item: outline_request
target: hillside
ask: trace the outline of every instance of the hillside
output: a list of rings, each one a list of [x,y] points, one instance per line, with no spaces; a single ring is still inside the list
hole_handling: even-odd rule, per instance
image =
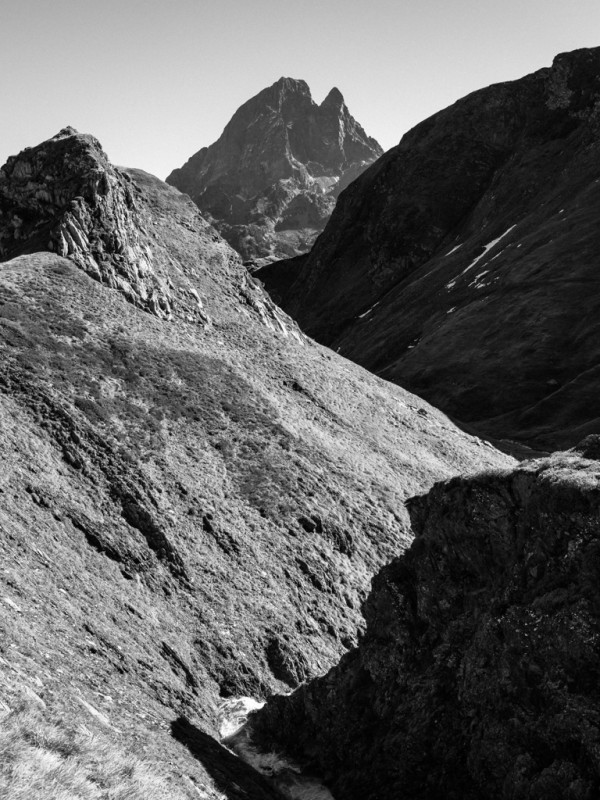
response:
[[[242,105],[235,113],[218,140],[208,147],[204,147],[168,176],[167,182],[188,194],[229,243],[247,260],[264,263],[306,252],[323,229],[334,207],[338,193],[384,152],[378,143],[368,135],[351,115],[339,90],[334,87],[319,106],[312,98],[308,85],[302,80],[282,78]]]
[[[499,84],[477,91],[418,125],[342,193],[330,222],[308,255],[257,272],[275,299],[315,338],[385,378],[410,389],[482,435],[515,439],[541,449],[571,446],[587,434],[600,431],[596,402],[599,359],[597,325],[600,302],[596,265],[600,236],[596,220],[600,206],[599,109],[600,48],[561,53],[549,67],[512,82]]]
[[[0,533],[2,538],[0,667],[3,720],[0,793],[4,797],[53,798],[70,787],[69,797],[185,798],[267,798],[278,793],[215,741],[230,699],[245,696],[261,699],[323,673],[355,644],[362,624],[360,609],[372,575],[411,541],[404,499],[455,473],[512,463],[480,440],[461,433],[436,409],[307,339],[248,276],[239,259],[186,197],[149,174],[112,167],[95,138],[67,128],[51,139],[10,159],[0,172],[0,345],[0,455]]]
[[[368,630],[358,646],[324,677],[305,684],[289,697],[273,697],[235,740],[243,753],[249,739],[262,750],[283,752],[324,781],[338,800],[380,800],[395,797],[416,800],[591,800],[600,794],[598,743],[600,732],[600,698],[598,692],[600,625],[600,571],[599,437],[590,436],[578,450],[524,463],[514,470],[490,471],[471,479],[457,478],[436,485],[431,492],[408,503],[416,539],[408,551],[379,572],[364,608]]]

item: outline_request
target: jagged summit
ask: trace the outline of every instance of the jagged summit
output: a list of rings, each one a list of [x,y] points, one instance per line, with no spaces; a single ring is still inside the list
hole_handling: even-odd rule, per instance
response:
[[[339,89],[337,87],[333,87],[325,98],[321,103],[321,107],[327,106],[331,106],[342,107],[345,103],[343,96]]]
[[[173,171],[166,181],[188,194],[228,241],[247,259],[265,258],[270,260],[305,252],[322,229],[332,210],[339,192],[383,152],[375,140],[369,137],[349,112],[338,89],[334,87],[320,105],[315,104],[306,81],[283,77],[242,105],[233,116],[217,142],[195,154],[182,168]]]
[[[265,91],[275,90],[288,93],[298,93],[306,95],[310,97],[311,95],[310,89],[307,83],[302,79],[297,79],[283,76]]]
[[[56,139],[63,138],[69,136],[76,135],[80,135],[78,131],[73,127],[69,125],[59,131],[52,139]]]
[[[303,104],[307,100],[312,101],[309,85],[303,80],[286,77],[281,78],[242,104],[223,131],[247,119],[249,114],[259,114],[270,108],[280,112],[285,104],[290,102]]]

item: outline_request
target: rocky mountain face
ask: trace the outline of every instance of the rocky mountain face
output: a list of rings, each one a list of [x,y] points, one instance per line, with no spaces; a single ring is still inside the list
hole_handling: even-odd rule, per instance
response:
[[[50,140],[10,158],[0,171],[0,256],[4,261],[16,255],[46,250],[68,258],[94,279],[119,291],[133,304],[165,319],[172,319],[173,314],[202,325],[209,322],[196,291],[180,270],[176,287],[173,281],[172,259],[163,243],[152,229],[157,223],[148,204],[141,200],[142,191],[129,174],[112,166],[94,136],[78,134],[73,128],[65,128]],[[214,230],[197,213],[192,221],[214,258],[225,261],[232,255],[223,243],[218,244]]]
[[[260,700],[325,672],[353,645],[363,624],[360,609],[372,575],[409,543],[411,534],[403,500],[458,472],[508,464],[511,460],[458,429],[433,407],[312,342],[274,305],[190,199],[145,172],[113,168],[95,139],[69,129],[11,159],[0,172],[0,454],[0,531],[3,559],[0,581],[0,748],[0,795],[42,797],[50,785],[78,797],[170,798],[275,798],[281,795],[216,741],[228,703],[244,695]]]
[[[403,385],[487,436],[519,439],[541,449],[569,446],[600,427],[595,400],[599,387],[597,319],[600,310],[597,271],[600,231],[596,223],[600,202],[600,52],[598,47],[559,55],[551,66],[519,80],[479,90],[418,125],[344,191],[326,228],[308,255],[258,271],[270,293],[307,333],[382,376]]]
[[[218,140],[209,147],[205,147],[167,177],[167,182],[188,194],[229,243],[246,259],[262,263],[300,254],[307,251],[323,228],[333,209],[339,192],[384,152],[378,143],[368,135],[350,114],[338,89],[334,87],[319,106],[313,101],[308,85],[302,80],[282,78],[247,102],[236,112]]]
[[[470,479],[458,478],[438,484],[427,494],[408,503],[415,536],[411,549],[379,572],[364,608],[368,628],[358,648],[351,651],[326,676],[304,685],[289,697],[276,696],[252,717],[245,735],[263,750],[282,749],[324,780],[335,797],[344,800],[401,797],[410,800],[509,800],[591,800],[600,794],[598,744],[600,737],[599,657],[600,653],[600,528],[599,437],[589,437],[578,450],[524,463],[514,470],[491,471]]]

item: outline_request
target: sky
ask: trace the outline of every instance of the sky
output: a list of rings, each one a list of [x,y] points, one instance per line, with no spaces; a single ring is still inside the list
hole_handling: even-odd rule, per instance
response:
[[[215,141],[238,106],[282,76],[305,79],[318,103],[334,85],[340,89],[353,116],[387,151],[412,126],[470,92],[496,82],[512,80],[550,64],[557,53],[579,48],[600,46],[600,0],[279,0],[0,0],[0,164],[25,147],[35,145],[69,125],[98,138],[114,164],[141,168],[162,178],[201,148]]]

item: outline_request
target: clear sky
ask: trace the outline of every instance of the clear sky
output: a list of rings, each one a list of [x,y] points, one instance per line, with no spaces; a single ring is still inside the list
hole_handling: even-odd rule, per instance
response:
[[[0,165],[11,155],[52,135],[67,124],[96,136],[116,164],[140,167],[163,178],[203,146],[212,143],[240,104],[282,76],[306,79],[318,103],[333,85],[340,89],[353,116],[387,149],[397,143],[404,132],[421,120],[473,90],[495,82],[517,78],[549,64],[557,53],[582,47],[600,46],[600,0],[291,0],[17,0],[0,0]]]

